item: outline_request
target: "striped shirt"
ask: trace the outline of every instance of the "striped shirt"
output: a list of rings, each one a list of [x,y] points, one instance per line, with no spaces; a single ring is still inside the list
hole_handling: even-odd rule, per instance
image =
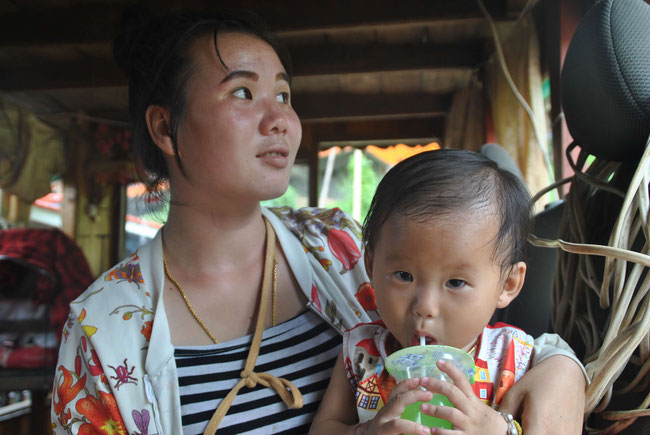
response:
[[[331,373],[341,347],[341,336],[315,313],[309,310],[294,318],[264,331],[255,369],[256,372],[267,372],[290,381],[301,391],[304,401],[304,407],[296,410],[288,409],[274,390],[259,385],[252,389],[245,387],[241,389],[219,427],[218,434],[240,433],[263,434],[296,433],[306,433],[328,385]],[[175,353],[179,382],[182,419],[184,434],[202,434],[218,405],[237,382],[248,355],[251,335],[225,342],[206,346],[175,347]]]

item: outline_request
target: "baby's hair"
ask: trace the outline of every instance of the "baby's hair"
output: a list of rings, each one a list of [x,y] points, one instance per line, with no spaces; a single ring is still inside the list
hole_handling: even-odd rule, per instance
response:
[[[364,223],[363,238],[368,254],[373,254],[382,226],[390,217],[397,214],[423,222],[430,218],[449,217],[479,209],[485,208],[501,217],[495,245],[495,257],[504,269],[525,259],[525,249],[531,226],[531,197],[522,181],[510,172],[499,168],[495,162],[476,152],[453,149],[441,149],[418,154],[399,163],[386,174],[379,184]]]
[[[146,109],[153,104],[167,108],[170,113],[170,134],[176,160],[181,171],[185,175],[178,151],[178,129],[184,117],[187,103],[187,86],[195,69],[190,54],[192,44],[202,37],[208,36],[212,38],[215,52],[223,67],[228,70],[217,48],[217,34],[222,33],[241,33],[254,36],[268,43],[275,51],[290,78],[291,68],[288,53],[264,28],[252,15],[246,19],[210,12],[187,12],[158,16],[139,6],[129,6],[124,9],[119,31],[114,44],[114,56],[117,63],[127,73],[129,93],[129,112],[133,127],[133,136],[135,152],[144,170],[143,177],[150,191],[155,191],[169,176],[163,155],[150,136],[145,118]]]

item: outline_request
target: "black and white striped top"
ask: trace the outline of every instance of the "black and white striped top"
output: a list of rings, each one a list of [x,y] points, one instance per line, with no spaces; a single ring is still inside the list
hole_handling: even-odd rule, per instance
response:
[[[295,433],[306,433],[318,407],[326,388],[341,345],[341,335],[309,309],[295,318],[264,331],[255,372],[269,372],[275,376],[288,379],[301,391],[304,401],[303,409],[289,410],[274,390],[259,385],[252,389],[245,387],[241,389],[219,427],[218,434],[241,433],[266,434]],[[202,434],[218,405],[237,382],[248,354],[251,335],[222,343],[204,346],[175,347],[175,356],[179,381],[182,419],[184,434]]]

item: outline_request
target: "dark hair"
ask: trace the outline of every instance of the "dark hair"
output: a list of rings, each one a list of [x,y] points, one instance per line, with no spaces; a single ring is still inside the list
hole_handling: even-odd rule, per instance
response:
[[[170,135],[179,169],[184,173],[178,152],[177,134],[179,126],[184,117],[187,101],[187,85],[193,73],[192,59],[189,54],[192,44],[203,36],[212,35],[215,51],[224,68],[228,69],[217,48],[217,34],[221,32],[249,34],[267,42],[277,54],[289,77],[291,76],[291,67],[288,53],[263,27],[259,22],[255,22],[252,17],[248,20],[210,12],[190,12],[156,16],[141,7],[129,6],[123,12],[119,31],[114,44],[114,56],[117,63],[127,73],[129,93],[129,112],[133,127],[133,138],[136,155],[145,173],[141,174],[150,191],[154,190],[164,181],[168,179],[168,172],[162,153],[150,136],[145,118],[146,109],[151,105],[158,105],[168,108],[170,113]]]
[[[521,181],[512,173],[499,168],[495,162],[475,152],[453,149],[441,149],[418,154],[399,163],[386,174],[379,184],[364,223],[363,238],[369,254],[373,253],[382,226],[392,215],[398,214],[424,222],[431,217],[445,217],[474,208],[489,207],[500,215],[500,224],[495,246],[495,256],[504,268],[524,260],[527,240],[531,227],[531,199],[528,191]]]

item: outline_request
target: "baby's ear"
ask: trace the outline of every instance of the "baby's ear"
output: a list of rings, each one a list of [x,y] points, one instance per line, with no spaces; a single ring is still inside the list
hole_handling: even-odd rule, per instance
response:
[[[512,266],[507,276],[503,282],[501,292],[497,304],[497,308],[504,308],[508,306],[511,301],[515,299],[521,290],[525,279],[526,271],[527,267],[525,262],[521,261]]]

